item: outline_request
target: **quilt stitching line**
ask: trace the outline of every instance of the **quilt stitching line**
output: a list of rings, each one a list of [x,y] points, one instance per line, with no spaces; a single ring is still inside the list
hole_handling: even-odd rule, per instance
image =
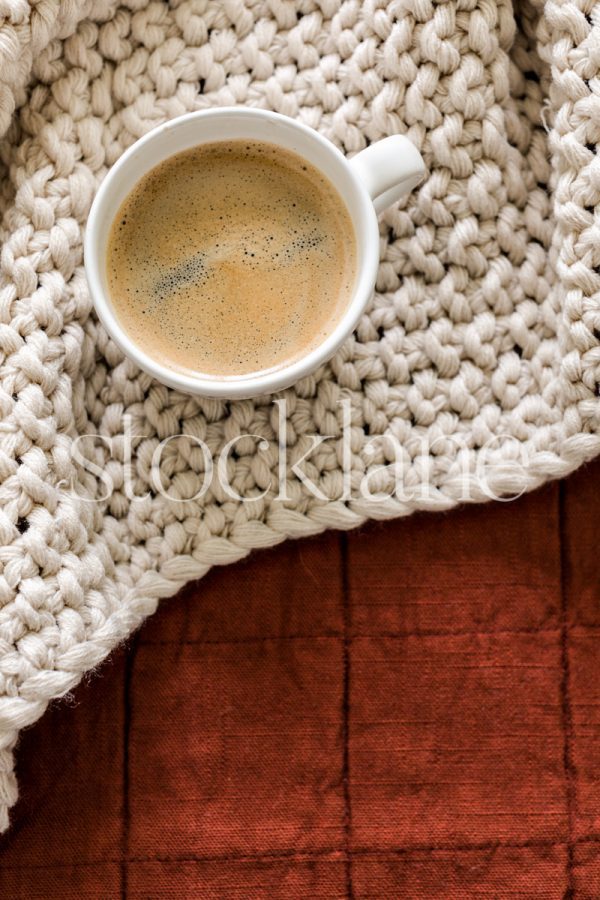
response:
[[[561,678],[560,683],[562,727],[564,736],[563,753],[563,762],[565,781],[565,794],[568,829],[566,871],[567,885],[565,900],[573,897],[575,893],[574,864],[574,837],[577,803],[577,777],[573,757],[573,721],[571,697],[571,677],[569,651],[569,603],[568,580],[568,564],[566,553],[564,529],[565,513],[565,488],[561,483],[558,496],[559,513],[558,518],[560,545],[561,622]]]

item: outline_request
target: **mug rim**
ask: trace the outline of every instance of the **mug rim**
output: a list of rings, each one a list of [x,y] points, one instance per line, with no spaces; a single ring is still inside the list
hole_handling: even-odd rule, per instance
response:
[[[267,110],[239,107],[221,107],[213,109],[197,110],[175,118],[154,128],[131,145],[107,172],[94,198],[87,221],[84,242],[84,264],[87,281],[94,307],[100,321],[117,346],[145,372],[167,386],[188,394],[223,399],[244,399],[283,390],[313,372],[330,359],[354,330],[370,298],[375,285],[379,259],[377,216],[371,198],[342,152],[330,141],[308,126],[289,117]],[[119,322],[107,292],[103,287],[99,268],[106,260],[100,260],[96,245],[103,230],[100,224],[101,215],[112,190],[115,178],[133,157],[143,153],[147,146],[162,135],[175,131],[191,121],[210,118],[228,118],[233,115],[243,118],[260,118],[285,124],[321,146],[349,178],[360,205],[360,215],[366,217],[365,228],[373,234],[362,251],[363,259],[356,274],[354,288],[348,305],[326,338],[306,353],[291,362],[263,372],[224,376],[173,369],[165,365],[141,348]],[[347,198],[348,191],[338,190],[351,219],[355,240],[357,240],[356,216],[350,210]],[[118,199],[117,207],[123,202],[130,192],[131,188]],[[155,166],[151,166],[140,174],[138,181]],[[175,148],[164,160],[182,151]],[[319,165],[311,161],[312,165],[328,177]],[[276,139],[267,139],[268,143],[280,145]],[[198,146],[207,141],[200,139]],[[295,151],[301,158],[304,153]]]

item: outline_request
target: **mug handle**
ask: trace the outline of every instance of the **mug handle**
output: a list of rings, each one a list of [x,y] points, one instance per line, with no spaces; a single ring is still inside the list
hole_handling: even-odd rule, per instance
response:
[[[401,135],[393,135],[377,141],[353,157],[349,163],[371,197],[376,213],[380,213],[402,196],[411,192],[422,179],[425,173],[425,165],[419,151],[409,139]]]

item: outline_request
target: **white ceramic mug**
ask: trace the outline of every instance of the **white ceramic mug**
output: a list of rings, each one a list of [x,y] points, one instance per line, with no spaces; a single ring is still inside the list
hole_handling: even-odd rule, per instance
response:
[[[377,214],[417,185],[426,171],[420,153],[408,139],[399,135],[391,136],[373,144],[349,160],[329,141],[312,129],[280,114],[257,109],[231,107],[190,113],[155,128],[129,148],[107,174],[94,200],[87,224],[84,245],[86,275],[97,314],[115,343],[141,368],[166,385],[191,394],[230,399],[246,398],[283,389],[315,370],[335,353],[354,329],[373,292],[379,260],[379,236]],[[143,175],[170,156],[203,143],[252,139],[271,143],[295,152],[313,165],[333,183],[347,206],[354,228],[357,251],[357,272],[352,296],[345,311],[319,346],[307,351],[306,355],[274,370],[237,376],[211,376],[201,373],[180,372],[161,363],[140,348],[120,324],[114,310],[107,285],[106,256],[109,231],[121,204]]]

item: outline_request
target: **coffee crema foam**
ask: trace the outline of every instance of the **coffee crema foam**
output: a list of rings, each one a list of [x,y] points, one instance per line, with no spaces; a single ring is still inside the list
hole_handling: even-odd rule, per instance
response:
[[[144,176],[122,204],[110,231],[107,254],[108,287],[118,320],[134,342],[152,357],[172,369],[226,377],[279,368],[308,353],[327,337],[350,303],[356,271],[356,240],[350,216],[337,190],[319,171],[294,153],[261,141],[236,141],[205,144],[170,157]]]

